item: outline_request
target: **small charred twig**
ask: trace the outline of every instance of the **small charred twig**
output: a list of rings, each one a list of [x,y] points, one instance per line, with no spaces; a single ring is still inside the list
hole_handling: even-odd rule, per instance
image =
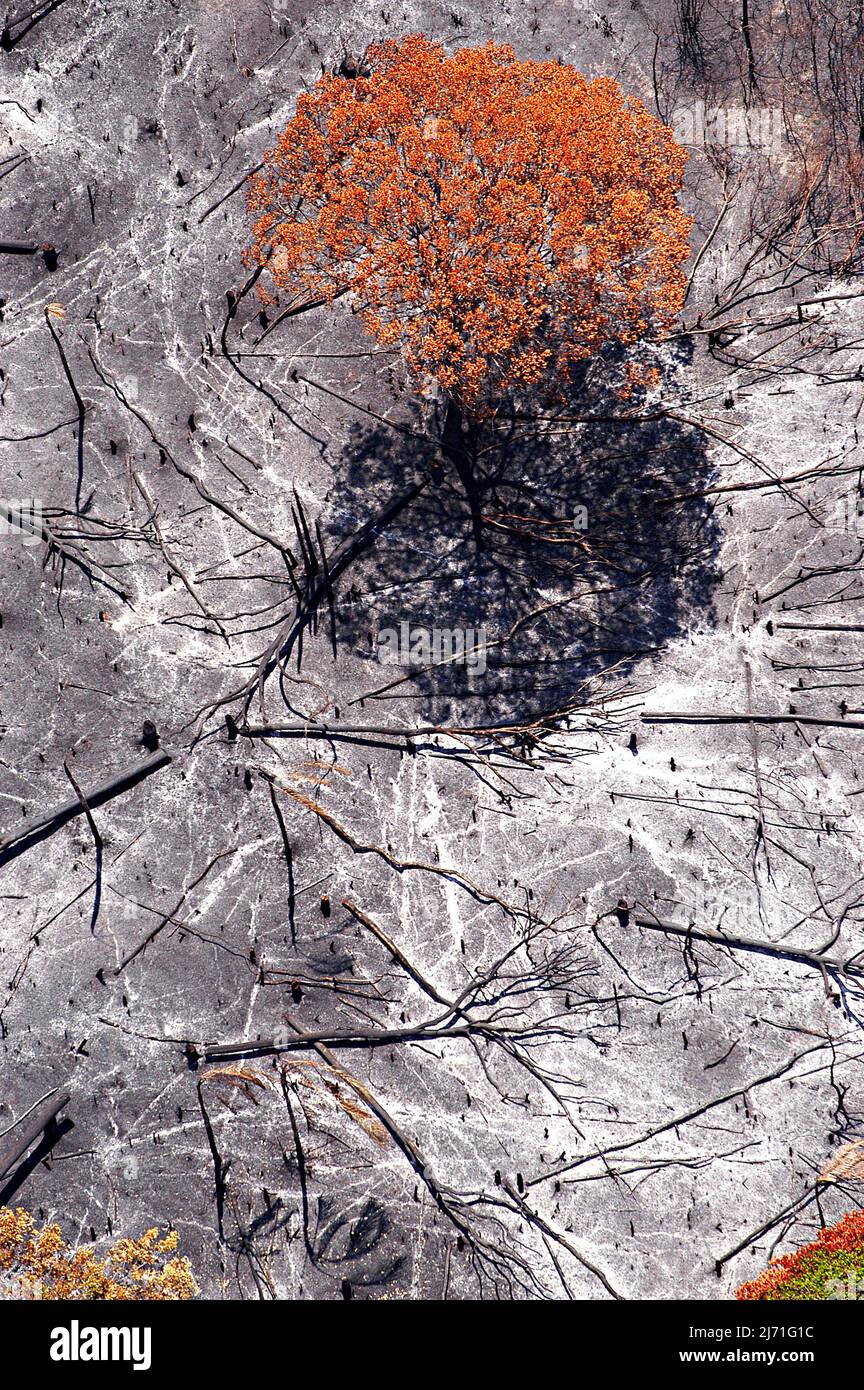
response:
[[[341,905],[359,922],[366,927],[385,948],[392,957],[432,1000],[451,1009],[455,1008],[453,1002],[442,995],[432,983],[427,980],[398,947],[386,934],[381,927],[365,914],[350,900],[350,899],[344,898]]]
[[[293,417],[291,413],[265,384],[261,379],[257,381],[242,368],[228,346],[228,334],[230,326],[246,296],[253,288],[263,271],[264,266],[260,265],[255,268],[238,293],[228,292],[228,310],[224,320],[220,336],[220,347],[224,356],[238,376],[266,399],[277,412],[310,439],[320,446],[324,442],[316,437]],[[302,313],[312,306],[308,302],[285,311],[278,321],[295,313]]]
[[[294,521],[295,529],[300,547],[307,579],[311,579],[319,573],[320,565],[312,540],[304,508],[295,485],[294,490],[295,505],[292,505],[292,517]]]
[[[98,917],[102,894],[102,874],[103,840],[85,795],[66,761],[64,759],[64,771],[78,798],[92,834],[95,851],[95,865],[96,871],[94,900],[91,921],[91,931],[95,929]]]
[[[724,177],[724,201],[712,227],[705,240],[694,258],[688,279],[681,307],[686,303],[693,285],[697,271],[701,262],[711,245],[728,210],[731,205],[738,190],[737,184],[730,192],[727,188],[727,182]]]
[[[312,387],[350,407],[356,411],[380,423],[396,433],[419,441],[430,449],[434,447],[434,441],[426,434],[408,427],[396,424],[385,416],[363,406],[354,399],[343,395],[328,387],[295,371],[292,374],[292,380]]]
[[[46,438],[63,428],[75,423],[75,418],[65,419],[57,424],[45,430],[35,432],[31,434],[12,436],[0,435],[0,443],[20,443],[27,442],[38,439]]]
[[[92,813],[88,800],[78,783],[67,762],[64,760],[64,771],[78,798],[81,808],[87,819],[96,848],[101,850],[103,843],[102,838]]]
[[[317,539],[321,558],[330,621],[331,639],[334,660],[337,660],[337,648],[335,602],[333,587],[325,548],[319,520],[316,518],[315,526]]]
[[[224,194],[201,214],[198,219],[199,226],[227,200],[242,188],[243,184],[263,167],[263,163],[259,163],[246,173],[231,186],[228,191]]]
[[[293,855],[284,820],[272,782],[265,779],[267,785],[272,807],[277,821],[285,859],[288,877],[288,902],[289,924],[292,946],[296,946],[296,934],[295,911],[296,896],[294,889]]]
[[[723,1265],[739,1254],[753,1242],[777,1225],[786,1218],[797,1214],[817,1198],[820,1183],[814,1183],[805,1190],[804,1194],[772,1217],[757,1229],[747,1234],[738,1244],[716,1260],[715,1264],[716,1274],[721,1275]]]
[[[622,1301],[626,1296],[619,1293],[612,1285],[604,1273],[585,1256],[569,1241],[552,1227],[537,1213],[529,1207],[523,1196],[516,1191],[508,1180],[504,1179],[501,1185],[525,1219],[564,1249],[580,1264],[597,1278],[613,1299]]]
[[[236,846],[217,853],[208,863],[204,869],[185,890],[173,908],[167,913],[161,913],[159,922],[138,944],[132,951],[127,954],[114,971],[116,977],[147,948],[169,922],[182,926],[180,922],[175,922],[177,915],[185,903],[189,895],[221,860],[237,852]]]
[[[163,557],[171,572],[177,576],[202,613],[216,628],[226,644],[230,645],[228,634],[219,619],[211,611],[200,596],[193,582],[168,551],[156,514],[156,506],[139,472],[134,472],[133,477],[138,490],[150,509],[150,522],[152,526]]]
[[[86,414],[86,407],[75,382],[61,339],[53,324],[51,315],[46,309],[45,320],[58,351],[63,369],[73,396],[77,410],[77,449],[75,502],[76,512],[80,510],[81,490],[83,482],[84,442],[84,426]]]
[[[225,1162],[218,1147],[212,1124],[204,1099],[203,1078],[197,1084],[197,1096],[206,1135],[214,1166],[214,1189],[217,1217],[217,1230],[220,1241],[224,1243],[224,1209],[227,1190],[227,1176],[231,1161]]]
[[[695,490],[660,499],[657,505],[664,507],[721,494],[776,489],[785,490],[791,484],[826,477],[836,478],[859,473],[860,469],[858,465],[826,469],[823,465],[809,467],[794,474],[727,484],[714,484]],[[681,419],[669,413],[668,419]],[[729,443],[724,437],[722,443]]]
[[[425,478],[390,502],[355,533],[338,546],[328,561],[325,556],[323,571],[306,584],[304,593],[298,590],[297,612],[282,627],[273,641],[260,657],[255,675],[243,685],[205,707],[196,717],[202,718],[235,701],[244,700],[243,715],[247,713],[257,691],[263,702],[264,683],[275,668],[286,662],[321,601],[344,571],[374,543],[378,533],[389,525],[427,486],[429,479]]]
[[[298,1176],[300,1186],[303,1223],[303,1236],[306,1253],[314,1265],[318,1263],[310,1236],[309,1203],[305,1156],[297,1123],[291,1103],[286,1073],[284,1068],[281,1073],[282,1090],[289,1116],[295,1148]]]

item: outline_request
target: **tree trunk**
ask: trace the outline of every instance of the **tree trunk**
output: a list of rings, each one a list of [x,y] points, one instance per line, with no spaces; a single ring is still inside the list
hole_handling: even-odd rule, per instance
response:
[[[747,57],[748,71],[748,90],[751,96],[754,89],[757,85],[755,56],[752,43],[749,9],[749,0],[742,0],[741,28]]]
[[[475,544],[479,552],[483,547],[482,526],[480,510],[480,498],[474,468],[474,458],[465,435],[461,408],[448,396],[445,419],[441,436],[442,451],[449,462],[453,463],[469,504]]]

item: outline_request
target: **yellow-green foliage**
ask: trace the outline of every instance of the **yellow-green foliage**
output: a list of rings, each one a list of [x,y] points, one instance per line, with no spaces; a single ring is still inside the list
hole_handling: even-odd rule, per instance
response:
[[[161,1240],[155,1227],[137,1239],[120,1239],[100,1258],[91,1247],[71,1248],[63,1238],[60,1226],[53,1224],[38,1228],[33,1218],[23,1209],[0,1208],[0,1296],[21,1299],[67,1300],[189,1300],[199,1292],[188,1259],[171,1254],[179,1244],[176,1232],[168,1232]]]

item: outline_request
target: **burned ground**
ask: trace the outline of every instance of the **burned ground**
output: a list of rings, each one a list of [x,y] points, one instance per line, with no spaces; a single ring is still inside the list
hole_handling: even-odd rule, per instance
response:
[[[2,55],[2,235],[57,252],[2,255],[0,489],[11,512],[41,499],[39,535],[9,529],[2,541],[0,1130],[55,1088],[70,1094],[64,1121],[0,1191],[84,1240],[175,1226],[207,1295],[219,1297],[716,1298],[859,1201],[856,1185],[815,1185],[835,1149],[862,1135],[860,696],[861,270],[802,217],[783,220],[793,151],[776,122],[777,148],[693,144],[685,201],[695,216],[691,289],[679,331],[645,351],[663,375],[656,394],[625,405],[590,380],[564,411],[489,425],[481,441],[485,546],[478,555],[463,494],[440,469],[435,402],[415,403],[392,357],[371,350],[349,310],[263,311],[239,257],[247,235],[242,188],[305,85],[374,38],[421,30],[448,44],[496,40],[618,79],[669,120],[705,105],[739,110],[749,61],[742,33],[691,35],[673,6],[662,20],[629,3],[596,15],[586,4],[292,5],[86,2],[9,25]],[[402,619],[422,627],[486,626],[487,670],[391,668],[375,659],[377,633]],[[771,114],[781,99],[766,83],[746,103]],[[92,790],[140,767],[129,788],[97,799]],[[81,789],[91,813],[51,819]]]

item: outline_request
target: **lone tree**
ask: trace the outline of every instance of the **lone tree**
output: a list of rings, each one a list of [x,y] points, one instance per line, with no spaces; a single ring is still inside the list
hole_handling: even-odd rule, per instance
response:
[[[410,375],[425,394],[437,387],[444,404],[442,443],[468,494],[477,531],[477,491],[464,426],[495,413],[505,401],[528,393],[561,400],[576,365],[610,343],[626,345],[667,327],[682,304],[690,222],[677,203],[686,155],[666,128],[608,77],[591,81],[560,62],[520,62],[511,47],[492,44],[448,54],[421,34],[372,46],[351,76],[325,75],[297,101],[297,110],[249,186],[248,207],[255,220],[247,261],[267,268],[276,290],[329,303],[350,293],[366,330],[380,345],[400,351]]]

